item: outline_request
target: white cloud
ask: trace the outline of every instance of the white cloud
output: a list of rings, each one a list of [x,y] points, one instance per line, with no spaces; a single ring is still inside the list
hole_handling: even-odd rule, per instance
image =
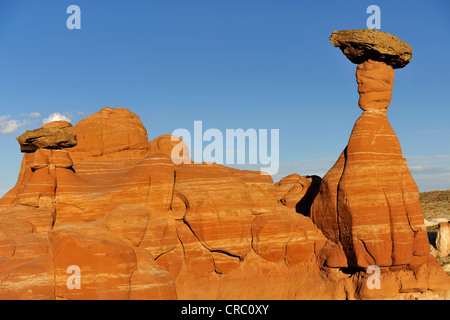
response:
[[[37,118],[41,117],[41,114],[38,112],[33,112],[28,114],[24,113],[21,113],[20,116],[22,117],[26,117]]]
[[[420,192],[436,190],[446,190],[450,189],[450,155],[432,155],[430,156],[406,156],[409,169],[418,187]],[[273,176],[274,183],[278,181],[282,178],[290,174],[295,173],[302,175],[317,175],[323,177],[334,164],[338,158],[334,159],[320,159],[302,160],[287,162],[280,162],[280,168],[278,174]],[[256,170],[253,168],[247,168],[251,170]]]
[[[3,115],[5,116],[0,116],[0,133],[9,135],[10,134],[14,133],[19,128],[25,125],[25,123],[18,120],[8,120],[10,117],[10,115]]]
[[[450,189],[450,155],[434,155],[430,156],[411,156],[407,157],[410,170],[413,177],[421,192],[436,190],[446,190]]]
[[[56,113],[52,113],[49,117],[43,119],[43,124],[44,124],[55,121],[66,121],[71,122],[71,119],[67,116],[58,112],[54,112]]]
[[[0,134],[5,134],[7,135],[15,133],[19,128],[29,125],[34,124],[45,124],[49,122],[58,121],[67,121],[71,122],[72,115],[69,113],[64,113],[64,114],[57,112],[51,114],[46,118],[42,120],[37,119],[43,116],[38,112],[34,112],[30,113],[22,113],[18,116],[25,117],[25,119],[19,120],[11,119],[11,115],[0,115]]]

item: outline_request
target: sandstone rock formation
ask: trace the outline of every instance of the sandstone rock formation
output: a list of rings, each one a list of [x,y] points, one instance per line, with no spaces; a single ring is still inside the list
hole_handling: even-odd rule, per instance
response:
[[[334,31],[330,37],[330,41],[335,47],[339,47],[347,58],[352,62],[356,64],[360,64],[370,59],[376,61],[381,61],[395,68],[402,68],[410,62],[412,55],[412,49],[410,46],[393,35],[372,29],[359,29],[355,30],[350,30]]]
[[[128,156],[135,157],[143,157],[148,151],[148,137],[147,132],[140,120],[136,115],[131,113],[126,109],[118,108],[114,109],[106,107],[100,111],[81,121],[75,127],[67,128],[77,136],[78,144],[72,151],[77,158],[81,158],[93,160],[93,158],[111,155],[111,158],[124,158]]]
[[[77,145],[41,143],[33,145],[24,155],[17,183],[0,201],[0,299],[386,299],[445,299],[450,297],[450,280],[430,254],[415,184],[402,157],[400,147],[386,115],[391,93],[394,73],[392,67],[379,61],[367,60],[357,70],[363,114],[356,124],[347,147],[325,177],[290,175],[275,183],[270,176],[251,171],[234,169],[212,163],[191,163],[186,145],[177,137],[162,135],[149,141],[147,131],[137,115],[124,108],[105,108],[72,126],[66,122],[49,123],[37,130],[54,130],[47,140],[56,140],[60,130],[77,137]],[[372,280],[364,268],[374,263],[380,267],[381,289],[373,289],[366,284]]]
[[[437,232],[436,243],[436,248],[440,257],[445,257],[449,255],[450,255],[450,222],[442,222],[440,223],[439,224],[439,228]]]
[[[385,269],[388,275],[393,266],[411,270],[424,265],[440,274],[441,270],[429,253],[429,244],[419,201],[418,189],[409,171],[406,161],[402,156],[400,144],[387,118],[387,111],[391,98],[394,76],[393,67],[403,66],[392,61],[392,54],[385,56],[385,52],[377,48],[377,44],[392,43],[391,48],[403,48],[404,44],[395,37],[390,37],[390,42],[386,42],[386,34],[373,30],[357,32],[353,31],[332,33],[331,41],[335,46],[339,45],[344,53],[354,62],[362,61],[357,68],[356,75],[360,97],[359,106],[364,112],[356,122],[347,145],[335,164],[323,178],[320,189],[311,209],[311,219],[329,240],[323,249],[321,258],[325,266],[336,268],[350,268],[350,270],[363,270],[372,264]],[[355,43],[366,43],[357,36],[361,34],[370,34],[373,45],[367,51],[364,44],[361,50],[355,52]],[[373,61],[373,57],[383,61]],[[447,277],[440,275],[443,279]]]
[[[71,131],[64,127],[52,126],[44,126],[38,129],[26,132],[17,138],[21,148],[21,152],[33,152],[39,149],[58,149],[69,148],[73,147],[77,145],[77,137]]]
[[[0,200],[0,299],[315,299],[426,298],[445,298],[447,282],[441,281],[436,286],[437,270],[431,263],[411,267],[422,275],[416,279],[406,270],[394,276],[391,270],[383,270],[383,291],[366,291],[367,274],[359,272],[350,276],[341,270],[327,267],[331,260],[346,260],[346,256],[333,253],[333,246],[343,246],[328,240],[309,218],[299,213],[299,203],[304,203],[308,211],[321,178],[293,174],[274,184],[271,178],[258,172],[238,170],[215,164],[174,164],[170,156],[177,140],[167,135],[148,141],[147,133],[136,115],[127,110],[106,108],[71,127],[66,123],[53,123],[46,126],[68,128],[81,137],[76,147],[65,149],[41,149],[25,154],[16,186]],[[112,118],[129,138],[115,141],[115,148],[105,145],[109,138],[97,130],[111,131]],[[73,266],[81,270],[79,289],[71,287]]]
[[[73,126],[61,122],[45,125],[49,128],[64,128],[77,135],[78,146],[65,149],[40,149],[25,154],[16,186],[0,200],[0,279],[0,299],[200,299],[313,297],[317,294],[329,298],[333,297],[328,291],[328,281],[321,276],[316,257],[326,240],[310,219],[279,203],[271,177],[255,172],[238,170],[215,164],[173,164],[172,149],[183,141],[166,134],[149,141],[147,132],[136,115],[125,109],[105,108]],[[67,286],[71,265],[81,269],[81,289],[72,289]],[[298,274],[311,274],[292,281]],[[315,289],[305,291],[304,286]]]
[[[405,265],[423,263],[428,254],[429,248],[423,217],[418,198],[418,189],[413,180],[402,154],[399,142],[389,122],[386,114],[391,98],[394,76],[394,69],[384,62],[369,60],[358,65],[356,75],[360,97],[359,106],[364,112],[356,122],[347,146],[334,166],[323,179],[321,189],[312,209],[312,218],[315,223],[333,243],[341,245],[346,257],[335,262],[334,267],[366,267],[370,265],[387,266]],[[384,41],[385,34],[380,32],[380,38],[373,42]]]
[[[174,163],[181,164],[189,164],[193,161],[190,159],[188,147],[184,141],[178,137],[169,134],[165,134],[158,137],[149,142],[149,149],[152,154],[156,154],[161,153],[166,155],[171,158]]]
[[[292,174],[285,177],[275,184],[275,189],[277,200],[284,205],[290,208],[295,208],[297,212],[306,216],[310,216],[310,208],[319,190],[321,178],[317,176],[301,176],[297,174]]]
[[[71,123],[67,121],[63,120],[59,120],[57,121],[49,122],[44,124],[41,128],[55,127],[60,128],[66,128],[73,127]]]

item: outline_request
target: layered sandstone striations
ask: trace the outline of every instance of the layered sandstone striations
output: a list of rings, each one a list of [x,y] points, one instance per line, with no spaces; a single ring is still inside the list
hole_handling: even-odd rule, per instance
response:
[[[278,202],[272,178],[257,172],[238,170],[215,164],[189,164],[187,148],[179,138],[164,135],[149,141],[146,130],[136,115],[125,109],[105,108],[72,127],[66,123],[48,124],[44,127],[65,128],[77,136],[78,144],[74,147],[55,149],[41,148],[25,153],[17,185],[0,200],[0,276],[0,299],[176,299],[281,298],[322,296],[330,299],[334,296],[328,289],[329,280],[321,277],[317,257],[326,239],[308,218]],[[81,269],[81,289],[70,289],[67,285],[72,265]],[[172,154],[173,149],[180,144],[184,152]]]
[[[312,219],[327,235],[335,243],[341,243],[348,261],[341,261],[339,266],[366,267],[370,265],[388,266],[420,263],[428,255],[429,247],[422,213],[418,199],[418,190],[410,174],[405,160],[402,156],[400,144],[387,118],[386,111],[390,101],[394,74],[393,68],[381,62],[369,60],[358,66],[356,75],[360,94],[360,106],[364,111],[355,124],[347,146],[337,163],[323,179],[321,191],[313,206]]]
[[[359,106],[364,111],[355,124],[347,146],[333,167],[323,178],[319,193],[314,202],[311,211],[311,218],[329,240],[322,256],[325,265],[331,267],[362,269],[372,265],[382,267],[389,274],[389,268],[397,267],[404,268],[406,273],[420,266],[434,270],[446,283],[449,279],[442,275],[439,268],[429,253],[430,248],[419,201],[418,189],[409,171],[406,161],[402,156],[400,144],[388,120],[387,111],[391,98],[394,76],[391,57],[384,58],[381,51],[377,58],[387,61],[374,61],[362,55],[362,63],[358,65],[356,75],[360,97]],[[354,44],[347,44],[341,41],[341,48],[345,53],[346,49],[353,50]],[[373,43],[383,42],[386,35],[380,32],[380,38]],[[398,40],[397,46],[403,47],[403,43]],[[375,37],[377,31],[370,31]],[[368,57],[374,56],[371,50]]]
[[[70,128],[81,138],[77,147],[57,149],[38,149],[34,152],[25,153],[17,185],[0,200],[0,299],[306,299],[351,299],[429,297],[445,297],[446,284],[442,281],[436,286],[437,270],[432,263],[416,265],[414,271],[403,271],[397,275],[383,271],[385,290],[381,292],[366,291],[367,274],[359,272],[349,276],[341,271],[327,268],[337,260],[347,258],[343,252],[333,250],[343,244],[333,242],[307,216],[320,184],[320,177],[293,174],[274,184],[270,177],[256,172],[238,170],[215,164],[178,164],[169,157],[178,140],[167,135],[147,141],[147,133],[136,115],[127,110],[106,108],[72,127],[63,122],[45,125]],[[130,137],[116,142],[114,149],[106,146],[107,136],[98,135],[100,129],[107,133],[113,120]],[[72,288],[67,284],[74,266],[81,270],[80,289]],[[430,286],[434,286],[435,294],[427,296]],[[415,278],[410,272],[422,275]]]
[[[179,138],[164,134],[149,141],[147,131],[136,114],[121,108],[105,108],[74,125],[66,122],[48,123],[20,142],[24,155],[17,183],[0,201],[0,299],[370,299],[449,298],[450,281],[434,258],[428,254],[429,247],[418,200],[417,188],[402,157],[400,146],[385,114],[391,97],[394,74],[393,66],[370,59],[357,67],[361,107],[364,111],[354,128],[347,147],[323,180],[316,176],[289,175],[275,184],[270,176],[210,163],[191,163],[186,144]],[[370,276],[362,269],[375,264],[381,268],[381,289],[371,289],[367,284]],[[62,143],[61,132],[76,139],[76,143]],[[43,135],[49,128],[55,134]],[[76,270],[81,272],[77,279]]]

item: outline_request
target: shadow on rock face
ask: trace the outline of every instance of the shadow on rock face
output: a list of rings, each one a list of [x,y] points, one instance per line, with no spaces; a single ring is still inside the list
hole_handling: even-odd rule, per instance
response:
[[[307,176],[307,178],[311,178],[312,182],[303,198],[297,203],[295,208],[297,212],[305,216],[309,216],[310,214],[310,210],[313,202],[317,195],[318,194],[321,182],[321,178],[318,176],[314,175],[312,176]]]

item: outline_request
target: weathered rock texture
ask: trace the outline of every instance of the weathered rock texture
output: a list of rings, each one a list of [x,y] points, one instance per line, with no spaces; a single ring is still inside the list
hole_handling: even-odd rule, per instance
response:
[[[401,68],[405,66],[410,62],[412,55],[412,48],[407,44],[395,36],[378,30],[370,29],[359,29],[357,30],[352,30],[334,31],[330,37],[330,41],[335,47],[339,47],[347,58],[352,62],[356,64],[360,64],[370,59],[384,62],[394,68]]]
[[[17,138],[22,152],[33,152],[39,149],[60,149],[73,147],[77,145],[77,136],[65,127],[51,126],[44,126],[38,129],[26,132]]]
[[[347,257],[346,261],[340,261],[338,267],[366,267],[370,265],[391,266],[415,263],[424,259],[428,254],[429,246],[418,196],[418,191],[401,152],[400,144],[387,118],[386,111],[390,101],[392,85],[394,76],[392,67],[380,62],[369,60],[358,66],[356,75],[360,94],[360,106],[364,111],[355,124],[347,146],[337,163],[323,179],[321,190],[313,206],[312,219],[335,244],[340,243]]]
[[[147,131],[135,114],[125,109],[105,108],[73,126],[65,122],[50,123],[40,129],[66,130],[77,137],[77,146],[51,148],[49,143],[42,144],[24,155],[17,183],[0,201],[0,299],[370,299],[449,298],[450,280],[431,255],[427,254],[428,244],[414,182],[401,155],[400,147],[386,116],[393,80],[393,68],[380,62],[368,61],[358,69],[363,114],[356,124],[348,145],[335,165],[325,177],[290,175],[274,184],[271,177],[257,172],[233,169],[218,164],[190,163],[189,152],[181,140],[166,134],[149,141]],[[369,289],[369,276],[362,268],[375,263],[381,268],[381,289]],[[47,140],[58,139],[50,135]]]
[[[174,163],[181,164],[189,164],[193,161],[190,159],[188,147],[185,142],[178,137],[169,134],[165,134],[158,137],[149,142],[149,149],[152,154],[156,154],[161,153],[166,155],[172,159]]]
[[[437,232],[436,243],[436,248],[440,257],[445,257],[449,255],[450,255],[450,222],[441,222],[440,224],[439,222],[439,227]]]
[[[355,273],[350,277],[341,271],[327,267],[334,258],[327,259],[334,244],[306,216],[320,184],[320,177],[293,174],[274,184],[271,178],[258,172],[238,170],[215,164],[174,164],[172,150],[181,141],[167,134],[148,141],[147,132],[136,115],[125,109],[106,108],[71,127],[66,123],[48,123],[45,127],[65,127],[79,137],[77,147],[63,149],[41,149],[25,154],[16,186],[0,200],[0,299],[318,299],[351,299],[429,297],[445,297],[445,281],[434,287],[433,295],[425,296],[436,277],[437,271],[426,263],[420,278],[414,278],[406,271],[392,279],[390,269],[382,270],[386,291],[367,291],[364,284],[367,279],[366,273]],[[74,283],[73,265],[81,269],[79,290],[69,285]],[[124,137],[112,139],[115,124]],[[398,288],[407,288],[407,296]],[[181,159],[189,155],[180,154]]]
[[[364,269],[372,264],[390,271],[392,267],[411,268],[426,265],[431,269],[438,268],[429,252],[429,244],[419,201],[418,189],[409,171],[406,161],[402,156],[400,144],[390,124],[386,113],[391,99],[394,77],[392,56],[383,56],[384,49],[379,49],[374,44],[369,51],[356,52],[362,62],[357,68],[356,75],[360,95],[359,106],[364,111],[355,124],[347,146],[335,164],[323,178],[320,189],[311,209],[311,219],[329,240],[323,249],[321,258],[325,266],[333,268],[349,268],[353,270]],[[336,47],[338,42],[346,55],[352,54],[354,46],[345,44],[353,36],[358,43],[363,42],[358,36],[368,34],[376,38],[370,38],[371,43],[390,46],[385,34],[350,30],[332,34],[331,41]],[[373,61],[373,50],[380,52],[376,56],[380,61]],[[349,60],[355,61],[352,55]],[[350,48],[348,53],[345,48]]]
[[[285,177],[275,184],[275,189],[277,200],[288,208],[295,208],[297,212],[306,216],[310,216],[310,208],[319,190],[321,178],[317,176],[301,176],[297,174],[292,174],[286,177]]]
[[[278,202],[272,178],[257,172],[237,170],[214,164],[174,164],[172,149],[183,141],[166,134],[149,141],[147,132],[137,116],[128,110],[106,108],[72,126],[65,123],[46,124],[46,128],[64,128],[77,136],[78,144],[73,148],[55,149],[40,148],[25,154],[16,186],[0,200],[0,299],[201,299],[252,298],[333,297],[328,291],[328,280],[321,277],[316,258],[326,240],[310,219]],[[72,275],[69,266],[78,266],[81,271],[80,289],[71,289],[66,284]],[[189,157],[187,152],[178,154],[182,161]],[[305,285],[313,290],[304,290]],[[297,276],[307,273],[308,277]]]
[[[347,146],[334,166],[323,179],[321,189],[312,209],[312,219],[315,223],[333,243],[338,244],[335,250],[343,250],[346,258],[341,254],[339,259],[327,262],[332,267],[366,267],[370,265],[389,266],[415,264],[423,261],[428,254],[429,246],[418,196],[418,191],[401,152],[400,144],[388,120],[386,112],[390,102],[394,78],[394,69],[382,61],[373,61],[369,59],[357,66],[356,76],[360,95],[359,106],[364,111],[355,124]],[[378,40],[383,41],[384,36]]]

